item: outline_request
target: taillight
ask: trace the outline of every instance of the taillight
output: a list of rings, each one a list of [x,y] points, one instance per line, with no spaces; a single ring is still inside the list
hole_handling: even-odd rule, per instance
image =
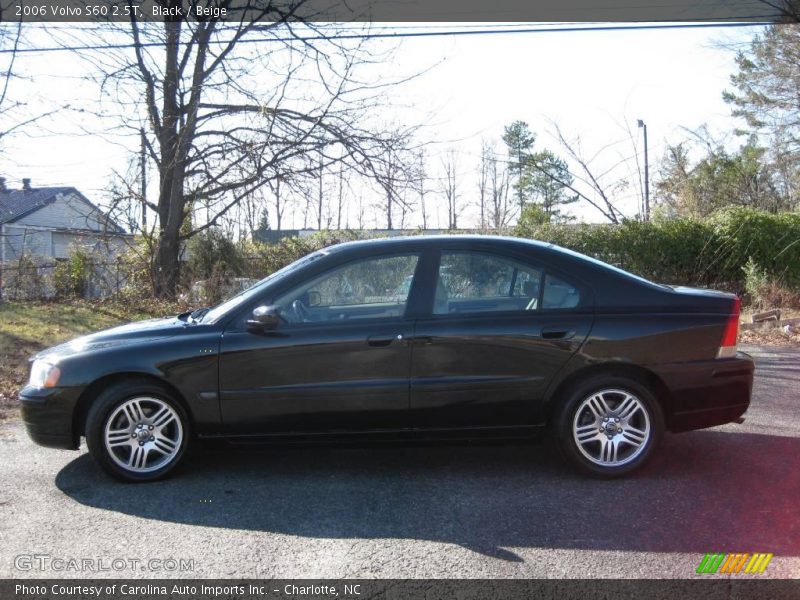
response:
[[[724,358],[735,357],[737,350],[737,342],[741,302],[740,298],[736,297],[733,303],[732,312],[729,316],[726,322],[717,358]]]

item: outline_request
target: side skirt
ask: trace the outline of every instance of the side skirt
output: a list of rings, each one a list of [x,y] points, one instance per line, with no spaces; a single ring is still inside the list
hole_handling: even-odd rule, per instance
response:
[[[530,427],[508,426],[502,427],[481,428],[477,427],[448,429],[401,429],[358,431],[308,432],[290,432],[238,435],[214,434],[198,435],[199,440],[222,441],[237,445],[262,444],[326,444],[347,443],[402,442],[454,440],[472,440],[535,439],[541,435],[544,427]]]

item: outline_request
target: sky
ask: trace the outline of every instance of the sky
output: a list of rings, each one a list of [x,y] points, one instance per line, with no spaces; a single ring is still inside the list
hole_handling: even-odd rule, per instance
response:
[[[643,164],[643,144],[636,120],[643,119],[648,128],[651,180],[667,144],[687,138],[685,129],[707,124],[712,131],[728,132],[737,126],[721,96],[734,69],[734,51],[724,46],[746,43],[759,29],[745,28],[487,35],[460,37],[406,38],[396,46],[392,62],[381,66],[388,76],[422,73],[391,92],[395,104],[389,116],[399,122],[423,124],[420,136],[438,142],[428,148],[430,173],[436,178],[444,152],[455,150],[463,210],[459,226],[476,226],[476,165],[482,139],[496,141],[499,150],[503,127],[515,120],[524,120],[537,135],[536,149],[547,148],[564,155],[552,133],[555,122],[569,139],[580,138],[581,147],[598,173],[612,169],[605,182],[627,178],[632,184],[616,194],[619,205],[626,215],[635,216],[641,196],[639,174]],[[71,106],[73,110],[59,111],[36,127],[6,141],[0,160],[0,171],[14,187],[24,177],[31,177],[34,186],[73,185],[98,204],[104,204],[112,170],[126,170],[131,150],[123,141],[93,130],[74,108],[97,101],[98,88],[83,81],[88,65],[69,53],[27,55],[16,65],[24,79],[15,82],[14,92],[35,107]],[[570,212],[581,221],[602,221],[602,215],[583,202],[570,206]],[[367,209],[365,226],[385,226],[377,209]],[[441,205],[428,222],[433,227],[446,225],[446,213]],[[302,226],[302,212],[298,206],[283,227]],[[419,214],[411,214],[404,225],[414,227],[420,224]],[[36,31],[38,42],[47,42],[47,32]],[[368,197],[374,192],[364,187],[357,194]]]

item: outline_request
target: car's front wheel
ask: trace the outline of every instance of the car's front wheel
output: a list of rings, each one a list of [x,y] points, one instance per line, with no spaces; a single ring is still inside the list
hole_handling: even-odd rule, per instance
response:
[[[641,467],[651,456],[664,430],[664,421],[661,409],[653,394],[643,385],[635,380],[622,377],[596,377],[575,387],[569,395],[559,415],[557,425],[561,450],[568,460],[585,472],[600,476],[613,477],[627,474]]]
[[[90,453],[99,466],[115,478],[130,482],[142,482],[155,480],[165,475],[176,467],[185,452],[189,437],[189,424],[184,408],[164,389],[155,383],[144,381],[130,381],[114,385],[102,391],[88,412],[86,424],[86,439]]]

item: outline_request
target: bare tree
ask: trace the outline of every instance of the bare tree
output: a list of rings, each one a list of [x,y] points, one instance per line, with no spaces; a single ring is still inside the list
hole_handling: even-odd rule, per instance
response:
[[[24,28],[21,18],[15,22],[13,13],[9,13],[9,9],[0,5],[0,49],[4,50],[0,64],[0,151],[2,151],[4,142],[12,135],[21,132],[27,127],[55,113],[58,109],[40,112],[31,110],[26,101],[24,94],[12,94],[13,90],[19,88],[19,81],[24,78],[19,74],[17,66],[18,52],[24,43]]]
[[[488,172],[488,186],[490,203],[489,222],[495,230],[500,231],[509,226],[514,213],[514,207],[509,200],[511,185],[511,180],[508,168],[498,160],[494,147],[490,146],[486,156]]]
[[[240,241],[251,237],[253,233],[262,226],[269,228],[269,218],[266,206],[265,189],[261,188],[254,191],[244,198],[237,211],[243,213],[236,216],[235,222],[238,226],[238,237]]]
[[[285,177],[280,174],[273,179],[269,181],[270,189],[274,198],[275,226],[279,232],[282,228],[284,215],[286,208],[289,204],[288,193],[290,187]]]
[[[457,220],[459,212],[458,203],[457,172],[457,155],[455,150],[450,149],[442,160],[442,167],[444,172],[444,176],[442,182],[442,191],[447,202],[448,214],[448,229],[453,230],[457,229]]]
[[[323,227],[324,196],[323,188],[324,176],[324,158],[322,153],[320,150],[319,155],[318,189],[317,192],[317,229],[322,231]]]
[[[418,202],[422,220],[422,226],[423,230],[428,229],[427,209],[425,200],[427,192],[427,173],[425,163],[426,159],[424,149],[420,148],[417,154],[417,162],[416,169],[414,173],[414,180]]]
[[[415,208],[413,201],[409,197],[410,188],[405,188],[402,194],[401,201],[398,205],[400,209],[400,228],[401,230],[406,228],[406,220],[408,216]]]
[[[365,216],[365,212],[363,200],[363,196],[359,195],[358,199],[357,214],[357,229],[363,229],[365,225],[365,221],[364,220]]]
[[[478,197],[480,220],[480,228],[485,229],[487,225],[487,201],[490,194],[489,183],[490,175],[494,159],[492,143],[485,139],[481,141],[481,151],[479,159],[479,166],[477,179]]]
[[[9,94],[10,87],[14,74],[14,68],[22,32],[22,20],[13,25],[4,24],[0,26],[0,46],[5,50],[11,50],[7,54],[6,62],[0,71],[0,87],[0,118],[4,121],[0,136],[0,140],[17,128],[18,124],[6,123],[6,118],[12,110],[19,107],[20,103],[10,101]],[[4,12],[0,10],[0,22]]]
[[[27,89],[23,92],[17,91],[25,86],[19,84],[29,78],[20,74],[17,63],[18,53],[24,47],[25,29],[20,16],[17,21],[14,12],[10,10],[14,5],[4,6],[0,3],[0,48],[4,51],[0,58],[0,152],[4,151],[3,146],[12,135],[21,133],[30,126],[43,120],[64,108],[68,109],[69,105],[48,110],[32,110],[27,101],[29,94]]]
[[[394,229],[394,214],[397,209],[402,213],[409,211],[410,205],[405,193],[408,188],[414,184],[415,175],[414,162],[414,151],[411,145],[411,131],[395,128],[383,143],[381,150],[381,159],[376,165],[374,177],[384,195],[383,211],[385,215],[388,230]]]
[[[346,184],[345,175],[344,164],[340,164],[337,179],[337,199],[336,222],[336,230],[342,230],[342,219],[345,206],[345,188]]]
[[[108,215],[131,232],[146,235],[151,232],[146,226],[146,222],[142,217],[142,203],[143,199],[141,181],[141,168],[137,157],[131,156],[125,166],[125,170],[113,169],[109,183],[105,191],[109,200]]]
[[[581,191],[573,184],[553,178],[565,188],[571,191],[594,207],[607,219],[612,223],[620,223],[623,218],[623,214],[615,205],[611,197],[612,191],[621,189],[627,185],[627,180],[616,180],[609,186],[605,184],[605,177],[611,172],[611,168],[601,173],[596,173],[591,165],[592,160],[585,157],[582,151],[580,137],[572,140],[567,139],[558,125],[554,123],[553,126],[558,140],[572,161],[578,166],[580,173],[573,175],[577,181],[581,182],[588,188],[588,192]],[[551,173],[547,175],[553,177]],[[534,165],[535,169],[539,168]]]
[[[218,4],[228,10],[228,19],[174,20],[143,24],[132,14],[130,22],[79,32],[83,45],[90,34],[104,50],[85,50],[82,55],[94,66],[102,97],[114,100],[96,113],[112,119],[112,132],[138,131],[140,124],[146,124],[146,151],[159,173],[158,199],[147,206],[158,214],[157,244],[154,268],[155,294],[162,296],[174,294],[178,279],[179,255],[183,240],[215,224],[252,193],[283,176],[298,181],[340,162],[364,176],[376,176],[388,160],[384,148],[395,145],[394,133],[377,128],[370,114],[383,103],[381,94],[392,82],[371,83],[360,76],[360,68],[386,58],[373,52],[370,40],[339,37],[333,24],[312,24],[306,0],[289,0],[281,5],[265,0],[222,1]],[[202,203],[208,208],[208,218],[190,223],[193,210]]]

